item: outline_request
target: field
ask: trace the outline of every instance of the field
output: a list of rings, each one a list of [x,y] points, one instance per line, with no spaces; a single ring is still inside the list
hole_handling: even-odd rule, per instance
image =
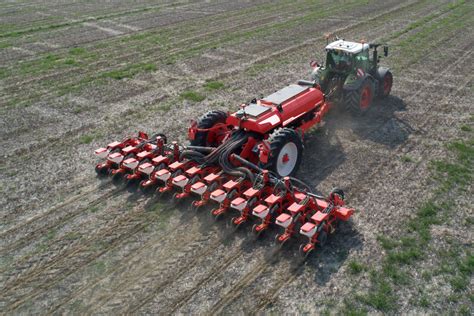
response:
[[[0,2],[0,121],[2,158],[0,162],[0,288],[0,313],[5,314],[130,314],[227,314],[260,312],[326,314],[404,313],[421,314],[473,314],[474,231],[473,226],[474,107],[473,98],[474,2],[441,0],[251,1],[53,1],[13,0]],[[234,110],[241,103],[272,92],[299,79],[309,79],[309,60],[323,60],[326,32],[348,39],[389,43],[390,53],[381,63],[391,66],[395,81],[390,98],[376,101],[369,114],[357,118],[337,109],[305,138],[305,155],[298,176],[325,194],[337,185],[345,190],[348,204],[357,210],[354,218],[303,264],[297,259],[297,243],[275,254],[272,241],[275,230],[261,240],[253,241],[249,228],[230,234],[226,220],[214,224],[207,209],[196,214],[185,206],[174,208],[165,201],[131,192],[95,176],[93,150],[139,130],[165,132],[171,140],[185,141],[188,122],[210,109]]]

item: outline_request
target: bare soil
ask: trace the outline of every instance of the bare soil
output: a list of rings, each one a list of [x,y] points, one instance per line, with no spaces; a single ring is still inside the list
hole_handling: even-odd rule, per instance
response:
[[[376,268],[386,255],[376,237],[398,235],[419,205],[433,194],[437,184],[431,177],[430,161],[450,158],[446,143],[466,137],[460,126],[472,126],[473,108],[472,72],[474,37],[473,5],[469,1],[454,8],[448,6],[453,1],[323,1],[309,2],[279,1],[162,1],[69,2],[16,0],[0,4],[0,142],[3,154],[0,164],[0,236],[0,309],[3,314],[123,313],[158,314],[309,313],[346,313],[346,302],[371,287],[369,270],[353,275],[348,264],[354,260]],[[345,190],[348,204],[358,210],[353,218],[303,265],[297,258],[298,242],[276,254],[273,245],[274,229],[263,240],[254,241],[248,228],[231,234],[226,220],[215,223],[208,217],[209,209],[194,213],[184,204],[175,208],[163,201],[123,189],[95,176],[93,149],[138,130],[165,132],[172,140],[185,141],[188,122],[210,109],[234,110],[240,103],[269,93],[309,75],[309,60],[323,60],[326,32],[353,40],[388,41],[391,55],[382,62],[393,68],[394,84],[390,98],[376,101],[367,116],[354,117],[337,108],[305,140],[305,155],[298,176],[325,194],[336,186]],[[388,313],[456,313],[467,305],[472,314],[472,279],[458,302],[446,298],[457,293],[444,278],[426,280],[420,273],[437,264],[436,257],[417,265],[413,283],[396,288],[397,307]],[[459,223],[446,222],[437,226],[433,243],[443,245],[446,234],[472,251],[472,186],[458,199]],[[106,75],[133,64],[154,64],[152,70],[140,70],[119,80]],[[181,98],[184,91],[195,91],[207,97],[200,103]],[[430,289],[428,306],[417,304],[420,288]],[[215,91],[204,88],[206,80],[219,80],[226,87]],[[368,305],[363,308],[370,313],[385,312]]]

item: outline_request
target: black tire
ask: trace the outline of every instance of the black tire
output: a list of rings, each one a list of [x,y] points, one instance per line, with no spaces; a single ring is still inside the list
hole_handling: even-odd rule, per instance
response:
[[[204,207],[204,205],[200,205],[200,204],[197,205],[193,203],[191,203],[191,210],[197,213],[198,212]]]
[[[124,174],[120,172],[113,174],[112,177],[112,182],[116,185],[120,184],[121,183],[122,183],[123,178]]]
[[[225,123],[227,116],[225,112],[217,110],[213,110],[206,113],[198,120],[197,124],[197,128],[202,129],[206,129],[210,128],[219,123]],[[209,144],[207,141],[208,132],[201,131],[196,133],[194,140],[191,140],[190,144],[193,146],[211,146],[213,147],[219,144]]]
[[[359,88],[354,90],[349,90],[345,92],[345,98],[344,96],[346,110],[356,115],[360,115],[365,113],[369,110],[373,100],[374,96],[374,88],[372,83],[369,79],[365,79]],[[365,94],[367,90],[368,89],[370,96],[367,97],[367,100]]]
[[[98,164],[95,168],[96,173],[98,177],[103,177],[107,176],[108,168],[106,167],[100,167],[99,169]]]
[[[258,231],[258,233],[256,229],[259,224],[254,224],[252,227],[252,231],[254,235],[254,239],[257,240],[263,237],[265,234],[266,229]]]
[[[151,186],[145,187],[141,184],[147,180],[142,180],[139,185],[140,191],[145,195],[151,195],[155,190],[155,186]]]
[[[341,198],[343,201],[345,198],[345,194],[343,190],[339,188],[335,188],[331,191],[330,195],[333,194],[338,194]]]
[[[281,177],[294,175],[297,171],[301,163],[303,148],[303,144],[300,135],[294,130],[290,128],[279,128],[274,131],[270,136],[268,140],[270,147],[270,152],[267,164],[261,165],[262,168],[269,170]],[[281,170],[278,166],[278,161],[284,159],[284,157],[280,157],[280,154],[283,148],[289,143],[293,143],[296,147],[296,154],[297,156],[293,167],[292,169],[290,164],[286,170],[284,164]],[[287,162],[290,163],[291,160]],[[290,159],[294,159],[294,157]]]
[[[242,223],[236,224],[233,222],[235,221],[237,217],[232,217],[230,221],[230,224],[232,228],[232,231],[235,232],[241,227]]]
[[[125,184],[126,188],[130,191],[134,191],[136,190],[138,185],[140,181],[139,179],[125,179]]]
[[[315,248],[313,248],[306,252],[304,250],[304,246],[305,248],[306,244],[301,244],[299,248],[300,261],[301,260],[303,262],[307,259],[309,255],[314,249]]]
[[[289,239],[284,240],[283,242],[279,241],[280,234],[276,234],[274,239],[275,245],[277,248],[279,250],[283,248]]]
[[[164,145],[165,144],[167,144],[167,136],[165,134],[161,133],[157,133],[151,136],[153,137],[150,137],[150,140],[152,140],[152,143],[155,144],[156,144],[156,139],[158,136],[162,137]]]
[[[385,98],[389,96],[392,88],[393,82],[393,76],[391,72],[389,71],[387,71],[383,78],[380,79],[379,83],[379,87],[378,96],[381,98]]]

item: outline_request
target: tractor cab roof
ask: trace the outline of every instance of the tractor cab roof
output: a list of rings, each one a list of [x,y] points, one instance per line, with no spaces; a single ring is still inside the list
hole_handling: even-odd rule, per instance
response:
[[[342,40],[337,40],[327,45],[325,49],[328,50],[341,50],[348,53],[352,54],[356,54],[362,51],[363,50],[369,49],[369,44],[365,43],[359,43]]]

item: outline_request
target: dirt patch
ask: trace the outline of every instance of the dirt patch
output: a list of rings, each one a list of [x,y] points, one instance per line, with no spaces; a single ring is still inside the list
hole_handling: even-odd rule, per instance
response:
[[[372,287],[371,268],[384,264],[388,252],[379,241],[380,236],[396,236],[417,211],[418,205],[433,195],[438,183],[431,178],[431,161],[444,159],[450,154],[445,144],[465,136],[472,122],[472,75],[467,65],[472,63],[473,33],[457,20],[473,25],[465,14],[472,6],[449,7],[449,2],[414,1],[401,4],[395,1],[304,4],[230,1],[219,3],[166,3],[158,8],[127,7],[131,13],[78,24],[66,25],[50,32],[42,29],[7,39],[14,45],[1,52],[10,60],[3,65],[7,70],[22,62],[33,62],[31,75],[13,70],[14,79],[3,78],[1,141],[6,159],[0,161],[3,211],[1,229],[1,303],[7,313],[59,312],[92,313],[138,312],[143,313],[252,313],[263,310],[279,313],[336,313],[346,311],[349,301],[354,300],[368,312],[385,311],[358,299]],[[308,60],[322,60],[326,32],[357,40],[363,38],[374,40],[390,38],[391,51],[386,63],[394,67],[395,85],[390,98],[376,101],[372,110],[365,117],[355,118],[336,108],[322,126],[306,136],[304,160],[299,176],[325,194],[337,185],[346,191],[349,204],[358,210],[352,222],[342,227],[327,245],[302,265],[295,256],[299,241],[277,254],[273,247],[274,228],[263,240],[255,242],[246,228],[232,235],[225,222],[212,223],[206,209],[196,215],[184,206],[177,208],[94,178],[92,149],[139,129],[164,131],[173,139],[184,141],[187,122],[209,109],[233,109],[240,103],[269,93],[309,74]],[[413,282],[429,288],[434,304],[420,305],[423,296],[403,283],[396,291],[396,312],[415,313],[463,312],[469,287],[463,289],[459,301],[446,301],[455,292],[450,277],[426,279],[414,272],[409,275]],[[468,210],[473,198],[466,196],[458,222],[433,226],[433,243],[447,247],[446,234],[453,244],[470,235],[462,249],[472,249]],[[57,23],[30,13],[31,4],[10,4],[7,11],[13,30],[52,25]],[[45,4],[44,10],[55,9],[60,19],[84,19],[96,10],[98,16],[111,9],[105,3],[84,5]],[[47,53],[57,54],[60,61],[70,59],[83,65],[46,68],[51,59],[36,64]],[[122,66],[142,63],[156,66],[150,72],[144,68],[131,74]],[[205,96],[201,103],[180,97],[185,90]],[[207,80],[220,81],[219,90],[206,89]],[[60,96],[57,88],[69,84],[75,88]],[[10,107],[18,99],[18,103],[34,100],[28,107]],[[98,72],[123,71],[92,79]],[[431,267],[423,261],[416,268],[427,272]],[[433,270],[441,264],[438,255],[433,255]],[[31,49],[32,56],[12,48]],[[58,46],[37,46],[43,40]],[[434,295],[438,288],[445,298]],[[68,51],[74,45],[84,49]],[[415,50],[407,43],[418,43]]]

